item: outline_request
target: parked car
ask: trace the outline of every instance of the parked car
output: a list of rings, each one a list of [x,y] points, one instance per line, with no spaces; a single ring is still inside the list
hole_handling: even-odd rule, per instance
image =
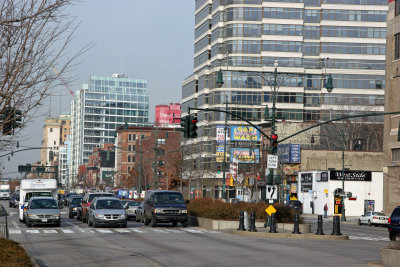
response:
[[[151,224],[152,227],[156,227],[159,222],[165,223],[172,222],[173,226],[176,226],[178,222],[182,223],[182,227],[187,227],[188,223],[187,208],[185,204],[184,199],[181,193],[176,191],[161,190],[157,191],[147,191],[144,202],[143,220],[145,225]]]
[[[114,197],[113,193],[101,192],[94,191],[96,192],[90,192],[86,193],[82,200],[81,207],[82,208],[77,211],[81,213],[79,215],[78,213],[78,218],[83,222],[87,222],[88,224],[88,210],[90,205],[94,198],[99,197]]]
[[[19,194],[15,193],[11,195],[9,201],[9,207],[13,208],[17,208],[19,206],[18,202],[19,204]]]
[[[298,213],[302,214],[303,210],[303,203],[302,205],[301,201],[297,200],[290,200],[288,206],[292,209],[296,211]]]
[[[395,241],[396,239],[400,234],[400,205],[393,210],[393,211],[388,221],[388,225],[389,237],[391,241]]]
[[[382,213],[384,212],[367,212],[367,214],[360,216],[358,224],[360,225],[363,224],[367,224],[370,226],[374,225],[377,226],[382,225],[386,226],[388,223],[388,219],[390,218]]]
[[[93,227],[106,226],[104,225],[111,226],[115,225],[126,228],[127,226],[127,214],[125,209],[121,202],[118,198],[112,197],[96,197],[90,205],[88,212],[88,225]]]
[[[141,201],[135,212],[136,214],[136,216],[135,221],[138,222],[143,222],[143,209],[144,201]]]
[[[72,197],[69,204],[69,209],[68,215],[69,213],[69,218],[72,219],[77,215],[78,208],[80,205],[82,201],[83,197],[77,196],[75,194],[75,197]]]
[[[71,198],[78,195],[77,193],[69,192],[71,193],[67,193],[65,196],[64,201],[64,205],[66,206],[70,205],[69,204],[70,199],[73,199]]]
[[[125,203],[124,206],[126,208],[128,219],[131,218],[135,218],[136,216],[136,211],[140,203],[139,201],[129,201]]]
[[[61,222],[61,216],[57,201],[51,197],[32,197],[29,201],[24,214],[25,216],[25,220],[27,227],[30,227],[37,224],[53,225],[59,227]]]

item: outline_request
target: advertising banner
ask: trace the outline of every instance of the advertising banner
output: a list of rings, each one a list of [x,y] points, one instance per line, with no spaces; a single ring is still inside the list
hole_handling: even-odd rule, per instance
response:
[[[230,172],[231,176],[235,182],[237,181],[238,167],[238,162],[237,158],[233,158],[231,163],[230,166]]]
[[[223,162],[224,154],[224,147],[222,146],[217,146],[216,149],[216,162]]]
[[[313,173],[301,173],[301,192],[308,192],[312,190],[312,185]]]
[[[255,128],[251,126],[231,126],[231,140],[234,141],[260,141],[259,131]]]
[[[290,163],[301,163],[301,157],[300,148],[300,144],[291,144],[290,147]]]
[[[217,125],[216,130],[217,143],[224,143],[225,137],[225,127],[222,125]]]
[[[233,148],[232,147],[230,155],[231,159],[232,162],[233,158],[237,157],[238,163],[258,163],[259,161],[259,149],[239,148]]]

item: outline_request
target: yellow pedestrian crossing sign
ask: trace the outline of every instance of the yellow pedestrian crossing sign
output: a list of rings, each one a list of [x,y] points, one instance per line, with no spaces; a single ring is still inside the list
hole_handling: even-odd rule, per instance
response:
[[[269,205],[268,208],[265,209],[265,211],[270,217],[272,213],[276,213],[277,210],[271,205]]]

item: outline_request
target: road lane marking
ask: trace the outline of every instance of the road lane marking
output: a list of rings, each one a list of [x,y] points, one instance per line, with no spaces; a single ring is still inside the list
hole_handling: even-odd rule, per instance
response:
[[[65,233],[74,233],[74,231],[67,229],[60,229]]]
[[[18,224],[16,224],[18,223],[14,221],[12,222],[16,229],[19,230],[20,230],[20,228]]]
[[[354,240],[360,240],[377,241],[390,241],[390,239],[389,238],[377,237],[357,236],[349,236],[349,239]]]
[[[182,230],[187,232],[194,233],[206,233],[202,231],[201,230],[189,229],[188,229],[184,229]]]
[[[9,234],[21,234],[21,230],[17,230],[11,229],[9,230]]]
[[[167,231],[159,229],[153,229],[153,232],[160,233],[169,233]]]
[[[94,231],[90,229],[87,229],[79,228],[77,225],[76,228],[77,229],[83,233],[94,233]]]
[[[167,231],[171,233],[173,233],[180,234],[185,233],[185,232],[181,230],[169,229],[164,230]]]
[[[130,231],[126,229],[113,229],[113,230],[118,232],[121,233],[130,233]]]
[[[26,230],[26,233],[37,234],[39,234],[39,230]]]
[[[59,233],[55,230],[43,230],[44,233]]]
[[[129,229],[132,231],[138,233],[146,233],[144,231],[137,229]]]
[[[112,231],[111,230],[103,229],[95,229],[99,232],[102,233],[112,233]]]

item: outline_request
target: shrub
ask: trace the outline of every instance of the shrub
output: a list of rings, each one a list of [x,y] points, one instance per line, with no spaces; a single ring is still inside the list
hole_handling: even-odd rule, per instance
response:
[[[252,211],[256,211],[256,220],[261,221],[265,221],[267,215],[265,210],[270,204],[262,202],[256,203],[249,203],[243,202],[230,204],[217,199],[207,198],[202,198],[196,199],[190,201],[187,206],[189,215],[197,217],[201,217],[210,219],[221,220],[238,220],[241,211],[246,211],[250,215]],[[277,222],[294,222],[294,211],[287,206],[283,204],[276,203],[272,205],[277,209],[276,216]]]
[[[29,256],[23,247],[18,243],[12,240],[8,240],[3,238],[0,238],[0,267],[13,266],[29,267],[33,266],[32,262]]]

